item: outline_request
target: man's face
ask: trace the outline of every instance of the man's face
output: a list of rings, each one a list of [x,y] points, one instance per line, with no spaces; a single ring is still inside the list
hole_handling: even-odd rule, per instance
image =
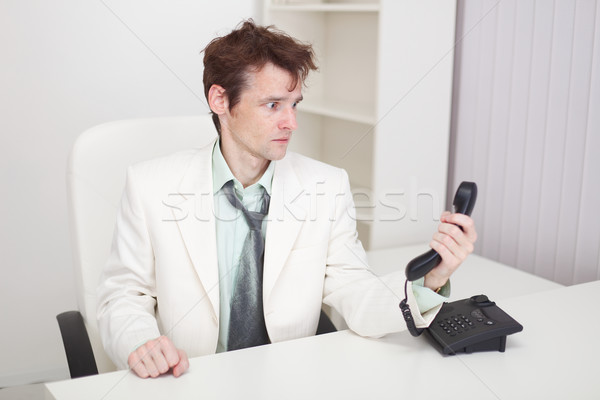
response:
[[[243,90],[238,104],[221,119],[222,127],[222,138],[229,148],[229,153],[244,158],[250,156],[257,159],[256,161],[279,160],[284,157],[293,131],[297,128],[296,117],[296,106],[302,98],[300,80],[292,91],[288,90],[291,86],[292,76],[286,71],[269,63],[257,72],[250,72],[247,81],[249,87]]]

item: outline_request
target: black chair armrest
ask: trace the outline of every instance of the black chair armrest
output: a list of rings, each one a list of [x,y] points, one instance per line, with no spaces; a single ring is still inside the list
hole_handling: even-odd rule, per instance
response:
[[[326,313],[322,310],[321,311],[320,317],[319,321],[316,334],[317,335],[328,333],[336,332],[337,330],[336,328]]]
[[[75,378],[80,377],[98,374],[97,368],[93,352],[86,328],[82,317],[80,311],[67,311],[56,316],[59,326],[70,372],[71,378]]]

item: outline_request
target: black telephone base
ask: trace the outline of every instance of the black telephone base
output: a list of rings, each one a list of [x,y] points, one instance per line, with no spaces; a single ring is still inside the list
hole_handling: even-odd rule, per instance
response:
[[[452,346],[445,346],[435,340],[427,328],[426,330],[427,334],[425,335],[433,346],[443,355],[454,355],[458,353],[464,353],[468,354],[476,352],[493,351],[505,352],[506,342],[506,335],[481,342],[468,346],[460,348],[455,348]]]
[[[477,295],[470,298],[444,304],[429,328],[425,329],[426,335],[442,354],[450,355],[458,353],[470,353],[482,351],[497,351],[504,352],[506,347],[506,336],[523,330],[523,326],[501,309],[484,295]]]

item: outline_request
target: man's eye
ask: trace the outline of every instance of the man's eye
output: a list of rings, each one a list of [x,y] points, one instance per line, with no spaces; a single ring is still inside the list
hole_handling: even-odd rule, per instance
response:
[[[277,103],[273,102],[271,102],[266,104],[267,108],[271,109],[275,109],[277,107]]]

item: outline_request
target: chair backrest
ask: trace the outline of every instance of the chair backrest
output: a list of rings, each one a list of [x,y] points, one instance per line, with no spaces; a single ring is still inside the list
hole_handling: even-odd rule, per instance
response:
[[[76,140],[70,156],[67,172],[70,223],[74,256],[74,266],[79,310],[83,316],[90,339],[99,372],[107,372],[116,369],[103,350],[98,334],[96,319],[96,291],[99,281],[100,274],[109,254],[117,212],[125,182],[126,169],[131,164],[182,150],[202,146],[209,143],[216,137],[216,130],[209,115],[188,117],[172,117],[126,120],[111,122],[94,127],[86,131]]]

